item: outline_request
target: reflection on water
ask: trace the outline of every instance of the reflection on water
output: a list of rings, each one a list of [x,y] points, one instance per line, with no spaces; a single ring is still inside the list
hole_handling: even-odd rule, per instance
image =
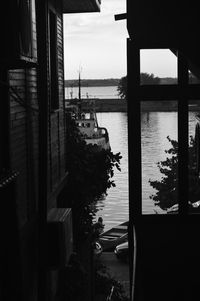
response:
[[[171,146],[166,137],[168,136],[172,139],[177,139],[177,112],[146,112],[141,114],[141,125],[142,147],[142,187],[143,209],[143,214],[149,214],[154,213],[155,206],[149,196],[155,192],[149,183],[149,179],[153,180],[157,180],[161,178],[161,175],[157,166],[156,163],[166,158],[165,150],[170,148]],[[105,126],[108,130],[113,153],[121,152],[122,156],[121,165],[121,172],[115,171],[114,179],[117,186],[108,190],[108,195],[99,200],[97,206],[98,212],[96,217],[101,216],[103,217],[106,229],[115,225],[128,219],[128,157],[127,124],[127,113],[98,113],[97,116],[100,126]],[[189,117],[189,129],[190,135],[194,135],[195,121],[195,113],[190,112]]]

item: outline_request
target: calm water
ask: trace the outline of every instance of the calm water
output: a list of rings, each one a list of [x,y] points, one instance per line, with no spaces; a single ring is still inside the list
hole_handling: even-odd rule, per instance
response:
[[[93,98],[118,98],[118,95],[117,86],[109,86],[107,87],[82,87],[81,90],[81,97],[84,98],[88,98],[86,97]],[[65,98],[67,99],[74,98],[78,98],[78,87],[73,87],[75,88],[65,88]]]
[[[109,228],[112,226],[124,221],[128,219],[128,152],[127,121],[127,113],[97,113],[98,122],[100,126],[106,127],[109,133],[110,142],[113,154],[120,152],[123,158],[121,160],[121,172],[115,170],[114,180],[117,187],[113,187],[108,190],[108,195],[104,198],[98,201],[97,207],[99,211],[96,216],[102,216],[105,224],[105,228]]]
[[[112,150],[114,153],[121,152],[123,157],[121,161],[121,172],[115,171],[114,179],[117,186],[108,190],[108,195],[98,201],[97,208],[98,208],[97,217],[102,216],[105,224],[105,228],[107,229],[115,225],[128,219],[128,158],[127,135],[127,113],[98,113],[97,116],[100,126],[104,126],[108,129]],[[165,149],[169,149],[171,145],[166,138],[168,135],[173,139],[177,139],[177,112],[151,112],[149,113],[142,113],[141,117],[142,141],[142,188],[143,192],[142,196],[143,202],[143,213],[145,214],[154,213],[155,208],[153,202],[149,197],[154,192],[153,188],[149,185],[149,179],[160,179],[161,176],[156,164],[157,162],[166,158]],[[190,124],[189,123],[190,134],[194,134],[195,120],[195,113],[191,112],[189,116]]]

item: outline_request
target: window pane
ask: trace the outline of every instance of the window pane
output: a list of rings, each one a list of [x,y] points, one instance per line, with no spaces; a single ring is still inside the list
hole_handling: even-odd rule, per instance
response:
[[[159,84],[167,84],[165,85],[177,84],[177,58],[175,54],[171,51],[168,49],[144,49],[140,51],[140,65],[141,73],[143,74],[144,78],[142,76],[141,80],[141,84],[152,84],[148,80],[144,75],[147,74],[152,77],[157,78],[161,79],[160,80]]]
[[[141,133],[142,141],[141,139],[142,147],[142,214],[150,214],[159,213],[163,214],[167,213],[167,209],[168,209],[175,205],[177,206],[177,150],[177,101],[161,101],[159,102],[141,102]],[[161,180],[163,176],[166,180]],[[165,152],[170,150],[170,152]]]

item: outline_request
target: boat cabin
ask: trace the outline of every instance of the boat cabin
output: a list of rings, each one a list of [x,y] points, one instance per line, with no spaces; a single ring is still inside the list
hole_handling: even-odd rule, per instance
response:
[[[97,121],[89,116],[88,115],[88,119],[86,115],[87,114],[82,114],[81,119],[78,119],[74,120],[76,121],[77,128],[78,127],[83,135],[84,136],[92,138],[93,137],[100,137],[101,135],[100,128],[98,126]]]

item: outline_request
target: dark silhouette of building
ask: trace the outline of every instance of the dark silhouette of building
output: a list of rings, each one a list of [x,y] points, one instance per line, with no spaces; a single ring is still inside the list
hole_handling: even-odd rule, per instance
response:
[[[197,3],[171,1],[137,1],[127,0],[127,25],[129,36],[127,42],[128,76],[129,162],[130,215],[129,240],[131,264],[131,300],[197,300],[199,293],[199,278],[200,264],[198,258],[200,251],[199,235],[200,219],[198,214],[189,214],[188,197],[188,101],[200,99],[200,88],[198,84],[188,85],[188,69],[198,78],[200,77],[199,20]],[[68,197],[63,191],[67,178],[67,171],[65,167],[64,77],[63,68],[63,26],[62,17],[63,13],[70,13],[99,11],[100,1],[94,0],[20,0],[6,0],[1,11],[0,25],[1,35],[0,60],[0,187],[1,213],[0,223],[1,244],[0,271],[1,275],[0,286],[0,300],[35,300],[53,300],[57,289],[57,272],[55,264],[64,265],[69,257],[52,248],[48,249],[48,238],[53,239],[58,238],[57,234],[63,232],[70,233],[70,209],[58,208],[57,199],[63,197]],[[141,143],[140,120],[140,101],[153,101],[163,101],[178,100],[179,179],[179,213],[172,215],[142,215],[141,180]],[[177,57],[178,85],[140,86],[140,49],[162,49],[170,49]],[[49,267],[49,258],[54,259],[53,254],[59,257],[54,263],[54,271]],[[71,248],[70,243],[61,238],[58,246]],[[69,224],[66,231],[65,222]]]
[[[137,1],[127,0],[127,27],[129,35],[127,42],[128,72],[128,88],[129,154],[130,224],[129,236],[132,262],[131,267],[131,277],[132,285],[131,300],[197,300],[199,296],[199,275],[200,265],[197,257],[200,251],[199,235],[200,225],[200,218],[198,214],[190,214],[189,210],[188,195],[188,106],[189,100],[200,100],[200,88],[198,84],[190,85],[188,79],[190,70],[198,78],[200,77],[199,34],[199,20],[197,3],[192,2],[166,1],[145,1],[141,0]],[[154,100],[160,102],[174,100],[178,101],[178,132],[179,154],[178,181],[178,197],[179,209],[178,214],[170,215],[146,215],[142,214],[141,161],[141,138],[140,101],[146,102]],[[178,81],[176,85],[140,85],[140,62],[142,49],[169,49],[177,56],[177,69]]]
[[[93,0],[79,1],[57,0],[7,0],[4,4],[1,11],[0,24],[1,37],[0,58],[0,189],[1,208],[0,229],[1,242],[0,271],[1,275],[0,288],[0,300],[43,300],[53,300],[56,291],[57,267],[51,270],[49,264],[49,258],[56,254],[60,258],[56,261],[60,266],[65,265],[72,251],[70,213],[70,208],[58,209],[57,199],[62,197],[69,198],[63,191],[67,180],[67,171],[65,165],[65,146],[64,91],[63,53],[63,13],[92,12],[100,11],[100,1]],[[57,250],[48,247],[48,238],[55,239],[58,247]],[[69,255],[64,256],[59,249],[63,250],[65,246]],[[69,233],[68,243],[65,239]],[[55,246],[51,240],[50,245]]]

